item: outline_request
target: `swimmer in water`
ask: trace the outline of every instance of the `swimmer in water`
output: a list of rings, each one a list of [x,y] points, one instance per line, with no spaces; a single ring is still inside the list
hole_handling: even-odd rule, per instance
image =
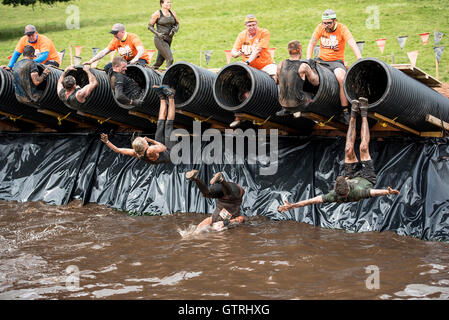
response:
[[[190,181],[194,181],[200,190],[204,197],[217,199],[217,205],[211,217],[204,219],[197,227],[195,233],[198,233],[210,225],[214,230],[218,231],[222,230],[230,224],[238,224],[244,222],[244,218],[240,213],[240,208],[245,190],[237,183],[225,181],[222,173],[220,172],[216,173],[210,182],[209,188],[202,180],[198,178],[199,170],[192,170],[186,173],[186,179]]]

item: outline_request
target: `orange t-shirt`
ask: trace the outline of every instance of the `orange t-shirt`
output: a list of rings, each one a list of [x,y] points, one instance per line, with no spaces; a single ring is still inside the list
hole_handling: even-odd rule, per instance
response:
[[[345,53],[345,45],[347,41],[354,37],[346,26],[338,22],[336,30],[330,33],[327,33],[324,25],[320,23],[315,30],[312,36],[320,42],[319,58],[325,61],[329,61],[342,60],[344,63]]]
[[[49,38],[44,35],[38,34],[38,38],[36,42],[32,43],[28,42],[27,36],[23,36],[19,41],[17,45],[15,50],[19,52],[19,53],[23,53],[25,46],[30,45],[35,49],[35,56],[39,56],[40,53],[48,51],[49,53],[48,57],[45,61],[41,62],[44,63],[50,60],[54,60],[59,64],[61,64],[60,57],[53,43]]]
[[[123,41],[118,40],[115,38],[112,39],[107,48],[112,51],[117,50],[118,52],[125,60],[130,61],[138,54],[137,47],[139,46],[143,46],[143,44],[139,37],[135,34],[131,33],[126,33],[126,39]],[[150,62],[148,52],[144,50],[144,54],[139,58],[146,60],[149,65]]]
[[[251,39],[249,38],[247,30],[240,32],[236,40],[233,48],[238,51],[241,50],[243,53],[242,57],[245,62],[252,53],[253,47],[258,47],[263,48],[255,60],[250,63],[250,66],[260,70],[267,65],[274,62],[268,50],[269,46],[269,42],[270,34],[268,30],[262,28],[258,28],[257,32],[255,37]]]

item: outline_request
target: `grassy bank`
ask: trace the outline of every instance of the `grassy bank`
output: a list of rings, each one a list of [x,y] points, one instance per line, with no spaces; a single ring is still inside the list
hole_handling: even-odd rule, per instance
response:
[[[287,57],[286,44],[293,39],[297,39],[306,47],[314,29],[320,21],[320,14],[329,6],[336,10],[339,20],[348,26],[357,41],[365,41],[363,57],[378,57],[391,63],[393,54],[395,63],[410,63],[406,52],[419,50],[417,66],[435,76],[435,57],[433,49],[433,31],[436,29],[446,34],[440,44],[444,46],[449,40],[449,16],[447,10],[448,1],[394,1],[386,0],[376,3],[369,1],[345,1],[335,0],[330,4],[299,0],[260,0],[256,1],[242,0],[174,0],[172,6],[180,18],[182,26],[173,43],[175,61],[185,60],[204,67],[219,68],[226,64],[226,58],[223,50],[231,48],[239,31],[244,30],[243,21],[246,14],[253,13],[258,17],[260,26],[269,29],[271,34],[270,46],[277,48],[274,60],[278,62]],[[152,13],[159,8],[159,0],[147,1],[140,0],[128,1],[96,1],[78,0],[69,4],[65,3],[52,6],[18,7],[0,6],[0,64],[7,64],[7,57],[11,55],[26,24],[35,24],[40,33],[46,34],[52,39],[58,50],[68,49],[70,44],[84,47],[81,55],[84,61],[92,56],[92,47],[104,48],[112,37],[108,32],[114,22],[121,22],[126,26],[128,31],[138,33],[147,49],[154,49],[152,34],[147,29],[147,23]],[[65,12],[70,4],[79,8],[80,29],[68,29],[66,23],[73,11]],[[449,47],[441,58],[439,71],[440,81],[449,82]],[[373,11],[369,12],[369,6],[377,5],[379,12],[379,29],[369,28]],[[379,38],[387,38],[385,50],[382,55],[375,41]],[[428,45],[423,45],[418,33],[431,32]],[[403,52],[399,46],[397,37],[405,35],[409,36]],[[214,50],[211,59],[207,66],[202,50]],[[351,49],[346,48],[346,60],[350,65],[355,59]],[[110,60],[106,56],[97,66],[101,67]],[[62,66],[67,66],[70,61],[67,53]]]

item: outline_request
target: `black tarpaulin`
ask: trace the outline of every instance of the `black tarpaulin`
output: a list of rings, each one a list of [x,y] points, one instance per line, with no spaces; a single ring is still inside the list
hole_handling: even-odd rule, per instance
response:
[[[326,228],[343,229],[351,232],[380,231],[388,230],[423,239],[449,241],[449,139],[421,138],[383,138],[384,141],[371,141],[370,149],[377,175],[376,189],[391,187],[401,190],[400,196],[386,196],[364,200],[356,203],[336,204],[323,204],[301,208],[282,213],[277,212],[277,207],[286,199],[295,202],[329,192],[337,175],[343,174],[344,150],[344,138],[308,138],[280,137],[278,169],[275,175],[260,175],[261,164],[248,164],[248,159],[242,164],[151,165],[133,158],[116,154],[102,144],[98,134],[52,134],[0,133],[0,199],[11,201],[44,201],[50,204],[60,205],[79,198],[85,203],[92,202],[135,213],[169,214],[176,212],[194,212],[211,213],[215,207],[215,200],[204,198],[194,183],[185,180],[184,173],[193,168],[200,169],[200,177],[208,182],[215,172],[223,171],[226,178],[239,183],[246,191],[242,205],[242,213],[246,216],[262,215],[277,220],[294,220]],[[117,147],[130,147],[131,134],[115,134],[109,138]]]

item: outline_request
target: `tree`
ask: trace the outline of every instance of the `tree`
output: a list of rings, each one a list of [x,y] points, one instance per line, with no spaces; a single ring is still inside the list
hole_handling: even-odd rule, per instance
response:
[[[50,5],[55,3],[56,2],[68,2],[72,0],[2,0],[2,4],[5,5],[10,5],[15,6],[22,5],[27,6],[31,5],[34,6],[37,2]]]

